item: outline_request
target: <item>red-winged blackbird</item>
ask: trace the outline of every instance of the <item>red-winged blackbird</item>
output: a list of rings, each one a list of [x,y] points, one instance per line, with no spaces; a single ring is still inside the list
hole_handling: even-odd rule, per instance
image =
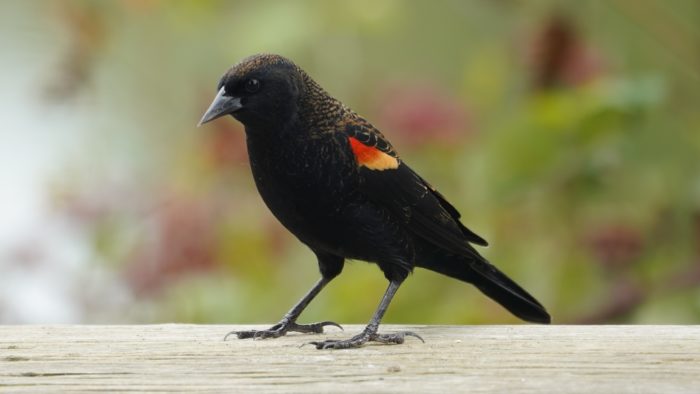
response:
[[[218,84],[216,97],[200,121],[200,125],[229,114],[244,124],[251,167],[258,191],[276,218],[317,256],[321,278],[312,288],[278,323],[267,330],[231,332],[239,338],[275,338],[290,332],[323,333],[323,326],[338,325],[332,322],[322,322],[306,325],[296,324],[297,318],[309,303],[343,268],[345,259],[356,259],[376,263],[389,281],[389,286],[370,322],[361,333],[347,340],[331,340],[312,342],[318,349],[358,347],[369,341],[402,344],[405,336],[418,336],[410,331],[383,335],[377,332],[380,321],[400,285],[415,267],[425,268],[472,284],[518,317],[531,322],[550,323],[550,316],[539,302],[481,256],[469,243],[486,246],[485,240],[459,222],[460,214],[439,192],[403,162],[386,138],[367,121],[327,93],[300,68],[289,60],[277,55],[263,54],[249,57],[226,72]]]

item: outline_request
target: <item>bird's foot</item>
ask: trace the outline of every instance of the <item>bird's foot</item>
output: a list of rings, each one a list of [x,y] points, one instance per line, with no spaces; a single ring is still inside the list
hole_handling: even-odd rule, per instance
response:
[[[405,342],[405,337],[410,336],[420,339],[422,342],[426,342],[417,334],[410,331],[405,331],[389,334],[381,334],[374,332],[363,331],[362,333],[346,340],[331,340],[308,342],[308,344],[312,344],[318,349],[342,349],[357,348],[362,346],[368,342],[377,342],[385,344],[401,344]]]
[[[310,324],[299,324],[284,319],[270,328],[265,330],[230,331],[224,338],[225,341],[231,335],[236,335],[238,339],[249,339],[247,338],[260,339],[277,338],[284,335],[288,332],[315,333],[324,333],[324,326],[334,326],[343,330],[343,328],[337,323],[330,321],[319,322]]]

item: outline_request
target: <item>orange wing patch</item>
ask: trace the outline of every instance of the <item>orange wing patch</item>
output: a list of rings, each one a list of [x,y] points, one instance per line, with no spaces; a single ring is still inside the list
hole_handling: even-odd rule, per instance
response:
[[[350,146],[356,158],[358,164],[372,170],[377,170],[396,169],[399,165],[398,159],[389,155],[374,147],[368,146],[353,137],[349,137]]]

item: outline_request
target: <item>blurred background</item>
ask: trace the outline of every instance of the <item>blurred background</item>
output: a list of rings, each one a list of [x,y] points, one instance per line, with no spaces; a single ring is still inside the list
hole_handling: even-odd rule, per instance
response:
[[[195,125],[215,94],[218,79],[228,67],[254,52],[274,52],[293,59],[332,94],[369,119],[388,136],[404,159],[460,208],[465,223],[492,243],[483,253],[542,301],[558,323],[700,323],[700,2],[688,0],[537,1],[508,0],[380,1],[192,1],[138,0],[86,1],[0,1],[0,293],[0,323],[274,323],[319,278],[315,257],[278,224],[261,201],[252,182],[241,125],[227,117],[197,129]],[[469,285],[419,269],[403,286],[384,320],[391,323],[496,324],[518,321]],[[334,320],[345,324],[368,321],[387,285],[377,266],[353,261],[307,310],[300,321]]]

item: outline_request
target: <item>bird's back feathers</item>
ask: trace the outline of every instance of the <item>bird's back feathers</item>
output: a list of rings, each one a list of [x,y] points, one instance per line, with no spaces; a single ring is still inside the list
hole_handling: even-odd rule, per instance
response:
[[[390,166],[374,167],[365,164],[362,149],[352,148],[360,167],[361,189],[371,200],[383,205],[395,214],[399,219],[404,221],[408,229],[417,235],[453,253],[469,255],[476,253],[469,242],[481,245],[487,245],[486,241],[463,225],[460,221],[460,215],[456,208],[446,200],[444,196],[398,158],[398,154],[382,134],[365,121],[347,122],[344,132],[349,136],[351,146],[361,145],[381,153],[395,160]]]

